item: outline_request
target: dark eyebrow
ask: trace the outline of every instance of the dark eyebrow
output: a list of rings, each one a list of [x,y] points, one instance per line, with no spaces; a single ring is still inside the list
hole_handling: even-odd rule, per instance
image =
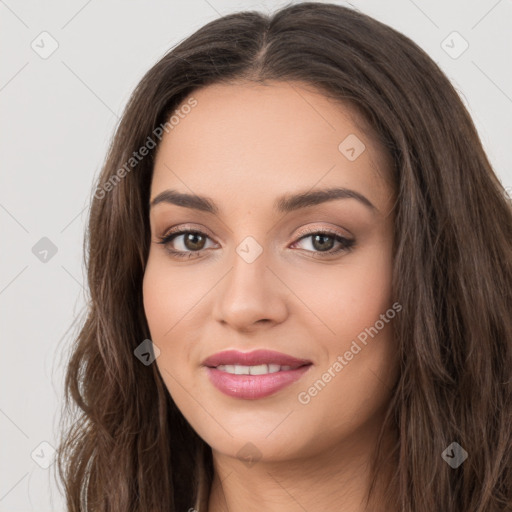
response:
[[[371,210],[373,214],[378,210],[365,196],[353,190],[345,188],[331,188],[321,190],[307,191],[296,194],[289,194],[279,197],[274,204],[274,208],[279,212],[286,213],[303,208],[320,204],[329,201],[337,199],[356,199]],[[185,193],[181,193],[170,189],[162,192],[153,199],[150,204],[150,209],[160,203],[168,203],[213,214],[219,214],[219,209],[211,198]]]
[[[218,214],[218,209],[214,202],[209,197],[177,192],[177,191],[168,189],[157,195],[150,203],[150,209],[160,203],[168,203],[183,207],[189,208],[214,214]]]
[[[374,214],[378,209],[363,195],[353,190],[345,188],[330,188],[327,189],[308,191],[292,195],[286,195],[279,198],[275,201],[274,208],[281,212],[285,213],[310,206],[316,205],[337,199],[356,199],[370,209]]]

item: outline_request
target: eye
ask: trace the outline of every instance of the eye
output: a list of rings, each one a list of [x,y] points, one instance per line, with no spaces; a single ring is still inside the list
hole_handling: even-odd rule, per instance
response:
[[[198,230],[180,230],[182,231],[177,231],[165,236],[161,237],[158,243],[164,245],[168,251],[174,256],[179,257],[189,258],[193,257],[194,253],[201,253],[204,249],[206,240],[210,238],[208,235]],[[183,248],[176,249],[171,247],[172,243],[182,237],[185,237],[177,244]]]
[[[309,243],[305,244],[313,249],[305,249],[316,254],[315,257],[323,257],[324,255],[328,256],[339,253],[343,251],[350,251],[353,247],[355,243],[355,240],[346,238],[335,231],[327,230],[311,229],[306,231],[306,234],[300,237],[299,240],[291,245],[296,245],[302,241],[309,239]],[[337,242],[339,244],[338,248],[333,248]]]
[[[206,242],[211,239],[207,234],[199,230],[190,229],[186,230],[182,229],[160,237],[158,243],[164,245],[166,249],[173,257],[184,258],[190,258],[200,256],[205,249]],[[315,257],[321,257],[328,256],[339,253],[343,251],[350,251],[355,244],[355,240],[346,238],[335,231],[328,230],[312,229],[305,232],[291,247],[295,246],[304,240],[311,239],[309,245],[312,249],[304,249],[315,254]],[[173,248],[173,243],[182,237],[184,238],[178,243],[179,249]],[[333,250],[333,247],[336,243],[340,245]]]

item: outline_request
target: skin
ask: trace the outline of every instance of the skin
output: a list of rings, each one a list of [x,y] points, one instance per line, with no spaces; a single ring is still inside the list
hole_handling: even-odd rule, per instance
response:
[[[153,341],[161,352],[155,361],[171,396],[190,424],[212,449],[215,471],[208,511],[362,511],[369,482],[368,473],[375,443],[397,374],[396,353],[391,320],[306,404],[298,402],[298,393],[307,391],[350,346],[360,333],[371,326],[392,306],[391,286],[394,192],[385,178],[390,173],[390,158],[353,110],[332,101],[305,84],[272,81],[266,84],[242,83],[209,86],[193,92],[198,103],[161,141],[155,161],[150,200],[168,188],[210,197],[220,208],[216,215],[162,202],[149,211],[152,241],[143,284],[144,306]],[[304,377],[268,398],[247,400],[226,396],[211,384],[201,363],[206,357],[229,348],[249,352],[260,348],[274,350],[314,362]],[[377,208],[374,212],[354,198],[337,199],[285,214],[273,211],[273,202],[278,196],[328,187],[346,187],[364,195]],[[189,259],[173,258],[158,241],[171,227],[202,230],[206,235],[201,253]],[[326,257],[312,236],[301,240],[305,228],[334,229],[340,236],[355,240],[354,248]],[[355,134],[367,148],[352,162],[337,147],[349,134]],[[249,264],[235,250],[248,235],[255,239],[264,252]],[[178,236],[169,245],[177,251],[195,252],[200,243],[186,245],[185,236]],[[255,464],[239,459],[237,453],[250,442]],[[332,238],[326,250],[341,246]],[[391,433],[386,433],[386,447],[393,441]]]

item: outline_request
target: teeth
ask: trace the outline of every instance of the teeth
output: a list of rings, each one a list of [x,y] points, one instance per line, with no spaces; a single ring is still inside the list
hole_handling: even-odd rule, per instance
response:
[[[247,374],[247,376],[250,372],[250,367],[237,365],[232,366],[230,367],[234,369],[233,373],[238,375]]]
[[[254,366],[249,366],[250,374],[253,375],[260,375],[269,373],[269,370],[268,365],[264,364],[260,365]]]
[[[260,365],[251,366],[235,365],[221,365],[217,366],[217,370],[223,371],[231,374],[242,375],[261,375],[271,373],[275,373],[279,371],[286,371],[291,369],[291,366],[286,365],[282,366],[275,364],[262,364]]]

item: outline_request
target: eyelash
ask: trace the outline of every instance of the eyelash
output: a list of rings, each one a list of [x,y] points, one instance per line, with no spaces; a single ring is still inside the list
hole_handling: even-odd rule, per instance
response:
[[[355,244],[355,240],[346,238],[339,235],[337,232],[329,230],[308,229],[297,239],[295,243],[316,234],[323,235],[333,236],[341,245],[338,249],[326,251],[307,251],[320,255],[313,257],[322,258],[325,256],[331,256],[343,252],[350,252]],[[198,230],[190,229],[183,229],[181,230],[172,232],[161,237],[158,237],[160,241],[156,243],[166,246],[166,250],[174,257],[181,258],[187,258],[196,257],[192,255],[199,255],[207,249],[195,251],[177,251],[168,247],[173,239],[184,234],[194,234],[203,236],[210,238],[207,234]]]

